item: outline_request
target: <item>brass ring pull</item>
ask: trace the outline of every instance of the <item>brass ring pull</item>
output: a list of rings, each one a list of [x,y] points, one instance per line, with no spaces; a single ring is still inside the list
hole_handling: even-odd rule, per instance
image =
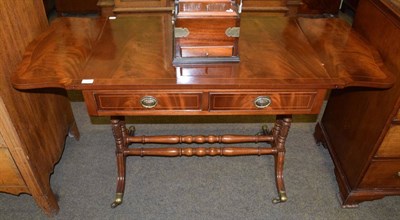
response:
[[[147,108],[152,108],[156,107],[156,106],[158,102],[156,98],[152,96],[144,96],[140,101],[140,102],[142,106],[142,107]]]
[[[271,98],[267,96],[261,96],[257,97],[254,101],[254,104],[256,108],[262,109],[268,107],[272,102]]]

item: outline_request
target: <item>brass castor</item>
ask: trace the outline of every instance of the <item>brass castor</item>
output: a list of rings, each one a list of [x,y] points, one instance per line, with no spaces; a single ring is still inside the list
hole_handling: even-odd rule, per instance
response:
[[[273,199],[272,202],[274,204],[282,203],[287,201],[288,197],[287,199],[286,193],[285,191],[281,191],[280,193],[279,191],[279,197]]]
[[[111,208],[115,208],[121,204],[122,202],[123,194],[121,193],[116,193],[116,197],[114,201],[111,205]]]

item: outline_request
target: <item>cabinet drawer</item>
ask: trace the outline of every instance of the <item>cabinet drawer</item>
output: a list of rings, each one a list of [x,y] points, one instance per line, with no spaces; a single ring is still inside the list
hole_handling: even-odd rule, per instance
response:
[[[360,185],[361,188],[400,188],[400,160],[389,160],[385,161],[373,161],[364,177],[364,178]]]
[[[378,157],[399,157],[400,159],[400,125],[395,125],[390,128],[385,137],[376,155]]]
[[[147,112],[152,111],[160,111],[201,110],[202,97],[202,93],[197,93],[161,92],[155,93],[151,92],[127,91],[99,91],[95,92],[84,92],[85,100],[88,106],[89,113],[92,115],[111,115],[128,114],[131,112],[139,112],[143,111]]]
[[[17,167],[16,166],[7,148],[0,147],[0,188],[3,187],[12,187],[10,186],[16,187],[21,186],[25,186],[24,182]]]
[[[256,111],[258,112],[262,111],[271,113],[286,114],[318,114],[325,95],[325,91],[313,90],[312,91],[294,92],[286,91],[264,92],[234,93],[210,93],[210,111],[248,111],[252,112]]]
[[[208,46],[210,47],[204,46],[191,47],[189,46],[182,46],[181,49],[181,56],[184,57],[214,57],[229,56],[233,56],[233,46]]]

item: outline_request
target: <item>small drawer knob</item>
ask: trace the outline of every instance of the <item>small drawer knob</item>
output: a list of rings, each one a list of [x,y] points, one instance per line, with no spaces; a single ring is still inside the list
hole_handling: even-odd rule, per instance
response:
[[[142,106],[142,107],[147,108],[152,108],[156,107],[157,103],[158,103],[156,98],[152,96],[144,96],[140,101],[140,102]]]
[[[270,97],[266,96],[261,96],[257,97],[254,101],[254,104],[256,108],[260,108],[260,109],[268,107],[271,103],[272,101]]]

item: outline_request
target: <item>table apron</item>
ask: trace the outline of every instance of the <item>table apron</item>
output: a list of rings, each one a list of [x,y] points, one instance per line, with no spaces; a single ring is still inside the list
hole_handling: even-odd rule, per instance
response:
[[[326,94],[326,89],[315,89],[289,90],[284,90],[84,90],[83,93],[89,114],[93,116],[113,116],[154,115],[268,115],[291,114],[318,114],[325,98]]]

